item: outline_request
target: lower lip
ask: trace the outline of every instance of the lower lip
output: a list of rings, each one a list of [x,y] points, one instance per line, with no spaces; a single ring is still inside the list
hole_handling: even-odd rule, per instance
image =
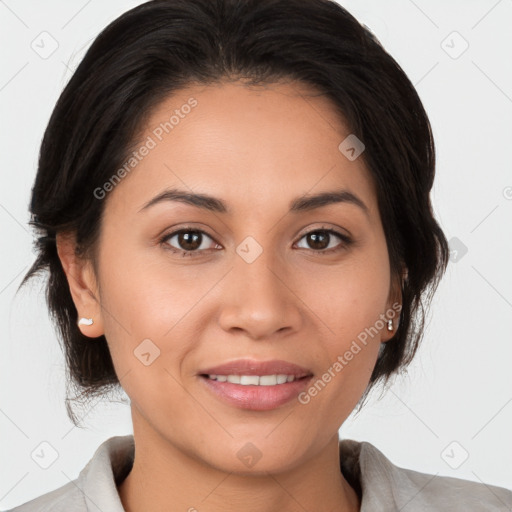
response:
[[[247,385],[236,384],[228,382],[222,382],[210,379],[201,375],[200,378],[205,383],[209,390],[226,402],[239,408],[253,410],[262,411],[274,409],[296,398],[301,391],[306,388],[312,377],[311,376],[285,383],[271,386]]]

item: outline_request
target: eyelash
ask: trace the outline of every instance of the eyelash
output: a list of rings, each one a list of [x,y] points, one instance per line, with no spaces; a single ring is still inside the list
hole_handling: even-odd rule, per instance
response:
[[[193,257],[202,255],[203,250],[188,251],[176,248],[168,244],[167,241],[176,235],[183,233],[187,233],[191,232],[198,233],[205,235],[215,241],[210,235],[204,231],[197,228],[190,227],[186,227],[165,235],[158,242],[166,249],[176,254],[180,254],[184,257],[189,256]],[[308,249],[323,256],[335,253],[348,247],[354,242],[351,238],[335,230],[328,228],[318,228],[305,233],[299,238],[299,241],[308,235],[319,232],[326,233],[333,235],[341,239],[342,243],[333,248],[320,250]]]

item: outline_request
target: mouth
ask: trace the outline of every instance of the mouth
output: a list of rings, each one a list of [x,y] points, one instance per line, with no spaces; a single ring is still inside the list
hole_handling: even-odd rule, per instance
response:
[[[208,391],[224,403],[238,408],[259,411],[275,409],[293,400],[307,386],[314,374],[309,370],[289,362],[278,360],[260,362],[246,359],[232,362],[200,371],[198,375]]]

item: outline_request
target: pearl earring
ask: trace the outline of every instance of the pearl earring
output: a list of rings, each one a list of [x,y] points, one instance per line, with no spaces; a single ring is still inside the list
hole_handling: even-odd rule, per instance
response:
[[[393,323],[392,319],[389,319],[387,323],[387,330],[389,331],[393,331]]]
[[[78,325],[85,325],[89,326],[93,324],[93,319],[91,318],[80,318]]]

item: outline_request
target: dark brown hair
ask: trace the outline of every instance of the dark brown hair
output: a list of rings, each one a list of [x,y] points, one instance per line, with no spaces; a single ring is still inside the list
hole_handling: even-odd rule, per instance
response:
[[[383,345],[363,398],[378,381],[386,381],[411,361],[423,334],[426,307],[447,265],[449,252],[446,238],[434,218],[429,195],[433,183],[435,167],[434,144],[429,121],[415,89],[397,62],[385,51],[373,34],[337,3],[327,0],[152,0],[128,11],[111,23],[96,38],[63,91],[53,111],[41,145],[38,170],[31,198],[32,225],[37,233],[37,258],[19,287],[36,274],[48,271],[46,297],[50,312],[60,332],[69,376],[68,383],[84,397],[99,395],[119,385],[104,335],[92,342],[77,328],[77,313],[56,248],[56,233],[69,232],[76,234],[77,253],[94,261],[105,201],[98,200],[93,191],[108,181],[125,160],[147,115],[166,97],[192,83],[210,84],[242,78],[252,84],[269,84],[285,79],[301,81],[328,97],[349,128],[365,145],[364,160],[376,185],[378,204],[389,251],[392,276],[401,283],[402,307],[399,326],[392,340]],[[68,407],[70,418],[76,423],[72,408]]]

